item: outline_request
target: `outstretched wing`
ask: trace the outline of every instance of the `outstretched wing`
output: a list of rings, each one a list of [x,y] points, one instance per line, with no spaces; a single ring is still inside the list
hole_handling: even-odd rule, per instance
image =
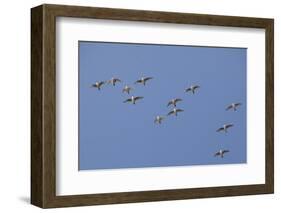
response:
[[[171,101],[169,101],[167,105],[167,107],[171,105],[172,104],[174,103]]]
[[[175,110],[178,112],[183,112],[185,110],[180,109]]]
[[[222,154],[224,154],[228,152],[230,151],[228,150],[224,150],[223,149]]]
[[[178,98],[176,98],[175,101],[176,103],[180,101],[182,101],[182,99]]]
[[[135,100],[143,99],[144,98],[140,96],[137,96],[136,98],[135,96]]]
[[[234,106],[230,105],[225,109],[228,110],[229,110],[233,108],[233,107]]]
[[[236,108],[237,106],[241,106],[243,104],[241,103],[235,103]]]
[[[186,91],[184,92],[189,92],[193,89],[190,88],[188,88],[184,90]]]
[[[224,128],[222,127],[218,129],[217,128],[216,132],[219,132],[224,130]]]
[[[144,80],[145,82],[149,80],[153,79],[153,77],[148,77],[144,78]]]
[[[195,85],[193,88],[194,90],[200,88],[200,86],[199,85]]]
[[[128,100],[123,101],[123,103],[131,102],[133,100],[130,99],[126,99]]]
[[[142,80],[140,79],[136,81],[135,80],[135,84],[140,83],[142,83]]]
[[[167,115],[168,116],[174,113],[174,111],[170,111]]]
[[[235,125],[231,124],[229,124],[224,127],[228,128],[233,127]]]
[[[214,157],[219,156],[220,156],[220,152],[218,152],[214,154]]]

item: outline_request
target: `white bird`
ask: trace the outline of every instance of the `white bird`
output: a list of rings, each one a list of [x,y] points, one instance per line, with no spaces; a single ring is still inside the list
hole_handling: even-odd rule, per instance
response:
[[[106,82],[109,84],[113,84],[111,85],[115,86],[117,82],[121,82],[121,80],[117,78],[113,78],[115,77],[112,78]]]
[[[233,103],[227,107],[226,110],[234,109],[232,110],[236,111],[237,109],[237,107],[242,105],[242,103]]]
[[[159,115],[155,117],[154,122],[155,123],[161,124],[164,119],[164,117],[163,116],[159,116]]]
[[[147,83],[145,82],[154,78],[152,77],[141,77],[140,79],[135,82],[135,84],[140,83],[144,85]]]
[[[224,125],[220,128],[216,130],[217,132],[224,131],[226,133],[227,133],[227,129],[234,126],[233,124],[226,124]]]
[[[132,89],[133,88],[127,85],[123,88],[122,92],[124,93],[125,92],[129,94],[130,94],[130,92]]]
[[[179,102],[183,100],[179,98],[175,98],[175,99],[170,100],[167,105],[167,107],[171,105],[173,105],[175,108],[178,101]]]
[[[137,100],[143,99],[143,97],[139,96],[134,97],[133,95],[132,97],[122,102],[125,103],[130,102],[134,104],[135,104]]]
[[[223,158],[225,153],[229,152],[229,150],[219,150],[218,152],[214,154],[214,157],[221,156],[219,157]]]
[[[196,90],[201,87],[198,85],[191,85],[189,88],[185,89],[185,92],[189,92],[190,91],[194,94],[195,94],[195,90]]]
[[[168,116],[174,114],[176,117],[178,113],[178,112],[182,112],[185,110],[175,108],[167,114]]]
[[[94,87],[98,89],[99,90],[100,90],[102,85],[104,85],[105,82],[103,81],[99,81],[101,82],[96,82],[96,83],[91,85],[91,87]]]

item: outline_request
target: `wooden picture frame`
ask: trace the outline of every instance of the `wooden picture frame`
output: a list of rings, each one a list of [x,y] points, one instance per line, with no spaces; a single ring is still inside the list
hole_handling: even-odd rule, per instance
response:
[[[206,15],[149,11],[118,9],[73,6],[53,5],[45,4],[31,9],[31,203],[42,208],[47,208],[77,206],[140,202],[172,200],[229,196],[261,194],[274,193],[274,23],[273,19],[240,17],[211,15]],[[266,63],[266,136],[265,140],[266,144],[266,153],[265,184],[200,188],[129,192],[59,196],[56,195],[56,66],[56,17],[64,17],[119,20],[167,23],[187,24],[217,26],[256,28],[265,29],[266,39],[265,59]]]

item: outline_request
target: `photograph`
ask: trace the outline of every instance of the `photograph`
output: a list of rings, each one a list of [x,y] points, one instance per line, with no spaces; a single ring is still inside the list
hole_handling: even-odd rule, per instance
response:
[[[79,170],[113,169],[182,166],[196,166],[220,164],[240,164],[247,163],[247,140],[246,136],[247,128],[246,100],[247,88],[247,48],[153,44],[148,44],[84,41],[79,41],[79,164]]]

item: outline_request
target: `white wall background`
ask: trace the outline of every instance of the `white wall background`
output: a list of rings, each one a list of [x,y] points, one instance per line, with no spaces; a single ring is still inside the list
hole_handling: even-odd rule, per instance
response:
[[[275,108],[280,110],[281,100],[279,92],[281,88],[280,64],[278,59],[281,55],[280,48],[281,14],[279,0],[258,0],[254,1],[246,0],[187,0],[183,1],[179,0],[114,0],[86,0],[82,1],[74,0],[50,0],[46,2],[38,0],[28,0],[22,1],[10,0],[1,2],[0,13],[0,24],[1,28],[0,37],[0,70],[1,74],[0,81],[0,135],[1,139],[0,156],[0,212],[9,212],[17,209],[23,212],[38,212],[42,210],[29,204],[30,180],[30,8],[43,3],[49,3],[93,6],[138,9],[183,12],[246,16],[275,18]],[[275,195],[265,195],[189,200],[132,204],[111,205],[105,206],[52,209],[48,212],[62,212],[66,211],[73,212],[124,212],[168,212],[201,212],[206,211],[210,212],[225,211],[232,213],[260,210],[271,212],[278,212],[277,208],[281,206],[281,187],[280,182],[281,174],[280,167],[281,155],[279,142],[281,138],[280,130],[281,112],[275,109]]]

